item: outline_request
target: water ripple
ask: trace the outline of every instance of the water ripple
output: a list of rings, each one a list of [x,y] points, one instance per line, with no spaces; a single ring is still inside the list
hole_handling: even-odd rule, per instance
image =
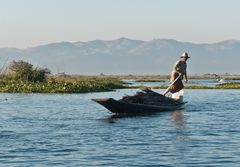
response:
[[[145,166],[166,166],[173,167],[177,166],[181,167],[190,166],[214,166],[223,167],[227,166],[236,167],[240,165],[240,151],[239,147],[240,143],[240,132],[239,128],[240,122],[240,105],[239,101],[240,97],[240,90],[189,90],[185,91],[187,101],[189,101],[185,109],[177,111],[147,115],[135,116],[112,116],[107,110],[90,100],[91,98],[112,97],[117,99],[126,94],[132,94],[137,90],[118,90],[115,92],[76,94],[67,95],[53,94],[1,94],[0,99],[9,99],[5,101],[0,101],[1,104],[0,109],[1,113],[0,122],[0,166]]]

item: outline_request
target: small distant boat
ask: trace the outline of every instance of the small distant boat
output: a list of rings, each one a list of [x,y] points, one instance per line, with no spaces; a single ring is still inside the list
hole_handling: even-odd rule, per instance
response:
[[[220,83],[224,83],[226,81],[224,79],[220,79],[219,82]]]
[[[119,100],[116,100],[112,98],[98,99],[91,99],[94,101],[98,103],[106,108],[110,111],[115,114],[130,114],[128,115],[137,114],[144,114],[156,112],[172,111],[182,109],[186,103],[179,100],[176,100],[162,95],[149,89],[145,89],[140,92],[138,92],[133,96],[126,96]]]

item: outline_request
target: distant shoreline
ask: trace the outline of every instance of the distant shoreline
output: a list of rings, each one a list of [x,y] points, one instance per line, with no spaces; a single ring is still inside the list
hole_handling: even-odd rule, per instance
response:
[[[99,92],[112,91],[116,89],[137,89],[141,88],[146,87],[153,89],[166,89],[168,85],[150,86],[132,86],[123,82],[124,79],[142,82],[163,82],[167,80],[169,76],[151,75],[137,76],[121,75],[111,75],[107,76],[103,75],[99,76],[88,76],[72,75],[56,76],[50,75],[45,82],[30,82],[18,80],[10,80],[6,77],[2,76],[0,79],[0,92],[3,93],[61,93],[65,94],[78,93],[84,93]],[[214,86],[200,85],[190,84],[186,84],[184,89],[240,89],[240,81],[235,83],[226,83],[218,84]],[[189,80],[194,79],[209,79],[214,80],[219,79],[214,77],[198,76],[189,76]],[[226,76],[222,79],[231,80],[240,80],[240,76]]]
[[[64,74],[65,76],[80,77],[90,77],[103,78],[107,78],[124,79],[129,79],[141,81],[142,79],[143,83],[145,81],[152,80],[153,82],[155,81],[159,81],[168,79],[171,77],[168,75],[132,75],[133,74],[123,75],[118,74],[114,75],[106,75],[102,74],[98,75],[81,75],[76,74],[72,75]],[[221,79],[228,80],[240,80],[240,75],[232,74],[204,74],[200,75],[196,74],[197,75],[188,75],[188,79],[204,79],[221,80]]]

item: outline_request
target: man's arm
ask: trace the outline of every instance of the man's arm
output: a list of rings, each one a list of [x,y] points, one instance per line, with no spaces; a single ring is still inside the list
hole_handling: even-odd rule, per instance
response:
[[[178,72],[179,74],[180,72],[180,61],[177,61],[174,66],[174,70]]]

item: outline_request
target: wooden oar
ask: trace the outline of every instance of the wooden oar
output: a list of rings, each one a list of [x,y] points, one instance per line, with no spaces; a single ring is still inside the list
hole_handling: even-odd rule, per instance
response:
[[[171,86],[175,84],[177,80],[182,76],[180,74],[169,86],[164,92],[163,95],[165,96],[169,91]]]

